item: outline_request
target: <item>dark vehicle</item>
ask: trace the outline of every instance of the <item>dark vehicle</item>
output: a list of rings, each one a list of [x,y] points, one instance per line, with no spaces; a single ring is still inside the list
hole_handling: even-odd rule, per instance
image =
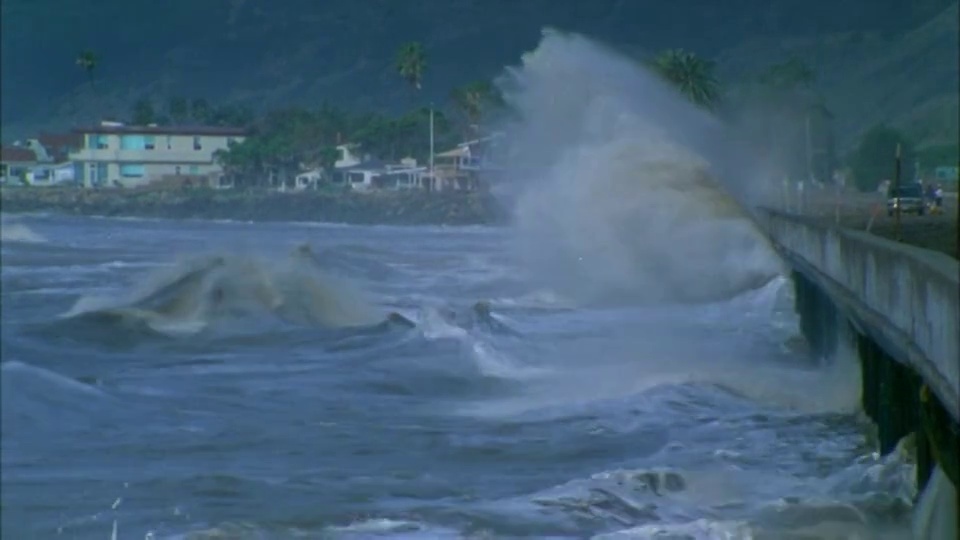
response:
[[[923,216],[926,212],[926,203],[921,184],[915,183],[895,188],[888,189],[888,198],[887,205],[888,215],[892,216],[899,206],[900,213],[915,213]]]

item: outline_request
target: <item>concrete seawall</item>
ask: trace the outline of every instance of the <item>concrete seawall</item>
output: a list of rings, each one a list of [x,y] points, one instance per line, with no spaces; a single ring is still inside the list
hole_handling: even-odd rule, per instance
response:
[[[868,337],[895,360],[916,372],[931,389],[954,422],[960,422],[960,263],[949,256],[890,241],[865,233],[825,226],[822,221],[771,211],[761,211],[760,222],[773,244],[790,265],[828,296],[861,335]]]
[[[855,350],[861,370],[861,404],[864,413],[875,423],[880,454],[890,453],[905,437],[914,437],[919,511],[914,517],[914,533],[917,539],[958,538],[960,504],[957,494],[960,483],[960,284],[960,262],[944,254],[910,246],[854,230],[832,227],[821,220],[762,209],[756,219],[787,264],[792,268],[797,312],[800,316],[801,330],[813,350],[823,358],[835,357],[843,341]]]

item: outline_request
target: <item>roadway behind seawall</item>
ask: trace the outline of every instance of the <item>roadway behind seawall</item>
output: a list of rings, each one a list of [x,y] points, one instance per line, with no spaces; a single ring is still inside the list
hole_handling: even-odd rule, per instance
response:
[[[828,188],[807,193],[802,204],[795,198],[779,202],[785,210],[789,201],[789,212],[817,218],[826,226],[837,226],[849,229],[868,232],[892,240],[899,240],[904,243],[944,253],[960,260],[960,226],[958,222],[958,200],[955,193],[948,193],[939,212],[920,216],[909,214],[901,215],[898,228],[896,217],[886,214],[886,198],[882,193],[836,192]]]

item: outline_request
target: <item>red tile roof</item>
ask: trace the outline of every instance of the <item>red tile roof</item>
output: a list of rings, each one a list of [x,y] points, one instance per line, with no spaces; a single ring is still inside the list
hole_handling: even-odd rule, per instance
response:
[[[57,134],[43,133],[36,138],[44,148],[50,151],[61,148],[71,148],[78,149],[82,147],[83,139],[82,134],[78,133],[69,133]]]
[[[118,134],[173,135],[191,135],[200,136],[204,135],[219,136],[245,136],[249,134],[249,130],[244,128],[213,126],[135,126],[127,125],[117,126],[111,125],[105,126],[101,125],[88,127],[74,128],[73,132],[79,134]]]
[[[0,161],[5,162],[17,163],[32,162],[37,162],[37,157],[34,151],[29,149],[17,147],[2,147],[0,150]]]

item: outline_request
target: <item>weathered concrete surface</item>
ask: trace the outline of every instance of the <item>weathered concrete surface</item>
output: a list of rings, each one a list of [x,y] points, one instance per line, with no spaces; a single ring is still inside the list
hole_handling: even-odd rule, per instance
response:
[[[907,364],[923,378],[955,421],[960,421],[960,289],[960,262],[946,255],[887,240],[867,233],[825,226],[822,221],[763,209],[757,217],[774,245],[792,266],[820,286],[863,334],[869,336],[898,361]]]

